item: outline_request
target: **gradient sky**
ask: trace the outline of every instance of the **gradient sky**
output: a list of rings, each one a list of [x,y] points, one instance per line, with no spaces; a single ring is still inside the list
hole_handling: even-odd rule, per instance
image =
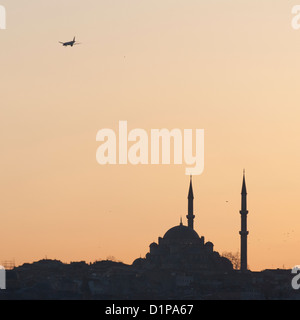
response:
[[[195,201],[195,228],[199,235],[214,243],[216,252],[239,251],[240,197],[243,167],[245,168],[248,193],[249,265],[252,270],[271,268],[289,268],[300,263],[299,249],[300,241],[299,183],[300,177],[299,121],[300,31],[291,29],[292,7],[300,1],[274,0],[187,0],[105,0],[0,1],[7,9],[7,31],[0,30],[0,144],[1,148],[0,167],[0,261],[14,259],[17,265],[45,258],[61,260],[65,262],[85,260],[89,262],[113,256],[126,263],[146,254],[150,243],[180,222],[180,216],[186,222],[189,177],[185,176],[185,165],[100,166],[96,161],[96,132],[104,127],[117,130],[119,120],[128,120],[128,129],[192,128],[205,129],[205,167],[203,175],[193,178]],[[82,45],[64,48],[57,42],[71,40],[75,34]]]

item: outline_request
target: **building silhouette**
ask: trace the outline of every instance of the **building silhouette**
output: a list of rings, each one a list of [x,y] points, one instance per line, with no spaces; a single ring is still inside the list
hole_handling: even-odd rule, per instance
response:
[[[172,300],[220,300],[240,300],[291,299],[300,300],[300,291],[292,289],[291,282],[291,270],[277,269],[273,270],[269,269],[259,272],[247,271],[247,195],[245,177],[244,172],[241,196],[242,196],[241,217],[241,270],[233,270],[231,262],[214,251],[213,243],[207,241],[194,230],[194,222],[195,218],[193,204],[194,199],[192,177],[190,181],[188,196],[188,202],[187,227],[181,220],[179,225],[168,230],[163,237],[158,237],[158,243],[153,242],[145,258],[136,259],[131,265],[108,260],[97,261],[89,264],[83,261],[67,264],[57,260],[41,260],[31,264],[27,263],[7,271],[7,290],[0,290],[0,300],[21,300],[25,299],[36,300],[67,300],[86,300],[90,299],[107,300]]]
[[[145,258],[136,259],[133,263],[133,265],[147,268],[153,268],[158,267],[164,269],[168,269],[186,271],[209,272],[224,271],[233,269],[232,263],[226,258],[221,256],[218,252],[214,251],[214,246],[212,242],[205,242],[204,236],[199,236],[197,232],[194,229],[194,205],[193,207],[194,198],[192,182],[192,177],[190,177],[190,182],[188,196],[188,203],[187,226],[183,225],[182,218],[178,226],[175,226],[168,230],[163,237],[158,237],[158,243],[154,242],[150,244],[150,249]]]

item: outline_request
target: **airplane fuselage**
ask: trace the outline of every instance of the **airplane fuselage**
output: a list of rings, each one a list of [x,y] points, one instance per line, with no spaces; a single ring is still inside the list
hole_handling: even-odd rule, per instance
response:
[[[66,47],[69,46],[73,47],[75,44],[81,44],[76,42],[76,38],[74,37],[72,41],[64,42],[60,42],[59,40],[59,44],[60,43],[64,46]]]
[[[75,42],[76,41],[70,41],[72,42],[67,42],[63,43],[63,46],[69,46],[73,47],[73,46]]]

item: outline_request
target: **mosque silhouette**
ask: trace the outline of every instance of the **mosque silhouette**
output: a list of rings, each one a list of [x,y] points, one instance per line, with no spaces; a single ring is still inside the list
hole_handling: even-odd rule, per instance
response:
[[[218,252],[214,251],[214,243],[205,241],[204,235],[200,237],[194,229],[194,196],[191,176],[188,195],[188,203],[187,226],[183,225],[181,218],[180,224],[169,229],[162,238],[158,237],[158,243],[154,242],[149,245],[150,249],[145,258],[139,258],[133,261],[133,267],[144,268],[156,268],[177,270],[213,272],[222,271],[224,272],[233,270],[233,266],[230,260],[221,256]],[[245,171],[243,175],[242,191],[241,196],[242,196],[241,215],[241,229],[240,233],[241,239],[241,255],[240,260],[241,271],[247,271],[247,238],[248,234],[247,227],[247,195],[245,177]]]

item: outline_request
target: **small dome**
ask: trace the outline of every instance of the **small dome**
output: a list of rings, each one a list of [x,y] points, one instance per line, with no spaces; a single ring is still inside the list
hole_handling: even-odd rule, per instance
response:
[[[176,226],[170,229],[165,233],[164,238],[165,239],[199,239],[197,232],[190,228],[181,224],[178,226]]]
[[[205,249],[206,247],[209,251],[213,251],[214,245],[212,242],[209,242],[205,243]]]
[[[154,242],[150,244],[150,247],[157,247],[158,245],[158,244]]]
[[[144,265],[145,259],[143,258],[138,258],[134,260],[132,264],[132,266],[137,267],[142,267],[143,263]]]

